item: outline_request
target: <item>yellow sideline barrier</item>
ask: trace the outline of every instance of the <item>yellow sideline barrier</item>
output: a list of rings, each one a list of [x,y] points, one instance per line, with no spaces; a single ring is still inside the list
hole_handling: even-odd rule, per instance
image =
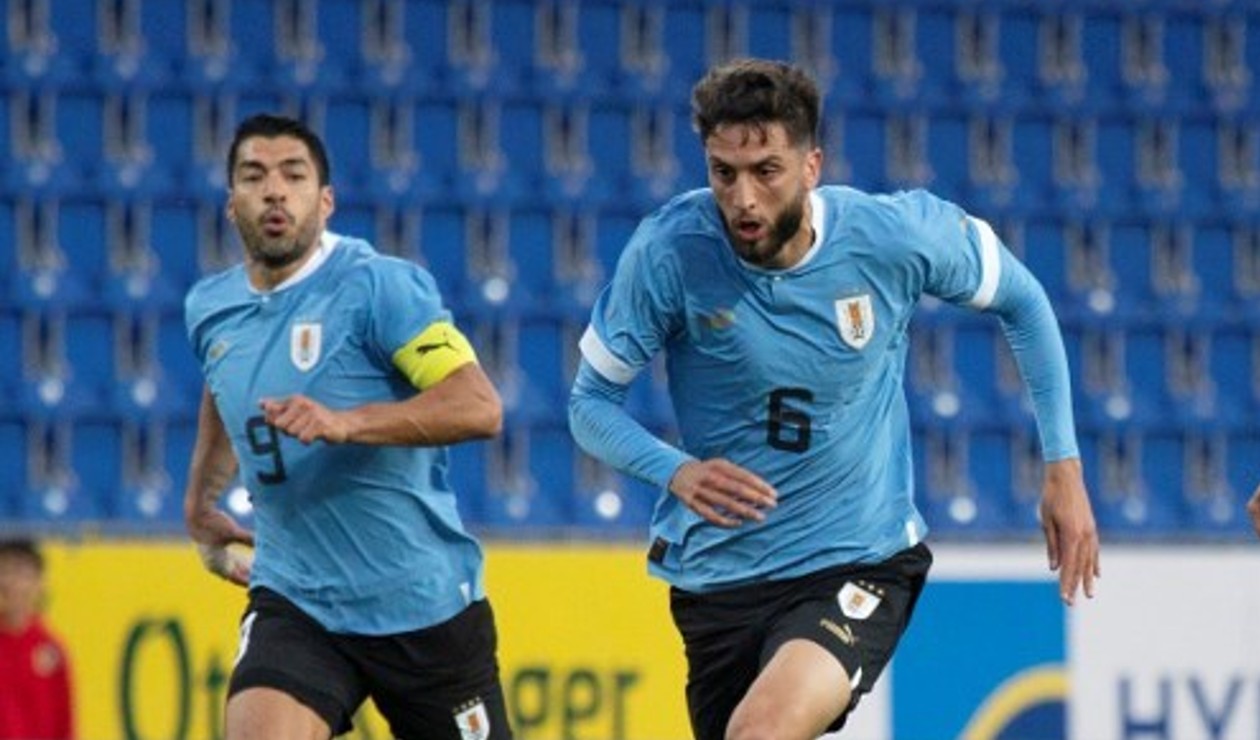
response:
[[[488,548],[487,585],[498,620],[503,681],[517,738],[547,740],[630,738],[670,740],[689,737],[683,694],[685,667],[681,644],[669,618],[667,587],[646,575],[642,550],[628,546],[491,544]],[[47,542],[49,591],[48,620],[67,642],[75,674],[78,735],[86,740],[209,739],[221,737],[224,693],[236,647],[236,627],[245,593],[204,572],[191,546],[183,542],[98,542],[81,543]],[[386,724],[370,708],[358,717],[351,738],[388,738]]]

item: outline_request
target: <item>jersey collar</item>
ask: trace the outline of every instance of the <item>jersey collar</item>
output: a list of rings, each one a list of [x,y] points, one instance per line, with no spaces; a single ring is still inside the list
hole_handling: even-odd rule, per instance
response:
[[[750,270],[757,272],[771,274],[781,274],[802,268],[811,262],[820,251],[826,237],[825,229],[827,225],[823,199],[815,189],[809,193],[811,209],[811,222],[814,238],[811,246],[796,265],[783,269],[767,269],[748,262],[737,256],[736,258],[741,265]]]
[[[331,255],[341,237],[335,233],[325,230],[322,234],[314,252],[298,271],[269,291],[262,291],[256,288],[247,280],[247,286],[252,293],[259,294],[280,292],[302,282],[315,272]]]

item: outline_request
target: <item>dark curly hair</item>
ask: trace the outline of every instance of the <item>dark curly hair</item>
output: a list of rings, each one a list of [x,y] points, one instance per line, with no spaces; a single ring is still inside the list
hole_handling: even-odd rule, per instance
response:
[[[781,122],[791,143],[796,146],[816,147],[820,110],[820,93],[814,80],[800,68],[783,62],[751,58],[740,58],[714,67],[694,86],[692,93],[693,124],[703,144],[719,126],[730,124],[747,124],[763,133],[766,125]]]

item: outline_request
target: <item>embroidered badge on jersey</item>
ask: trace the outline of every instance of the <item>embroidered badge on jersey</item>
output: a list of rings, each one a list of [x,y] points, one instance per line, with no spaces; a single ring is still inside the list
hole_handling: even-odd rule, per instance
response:
[[[484,702],[478,698],[459,707],[455,716],[455,722],[460,731],[462,740],[486,740],[490,735],[490,723]]]
[[[854,583],[848,582],[842,587],[837,597],[840,608],[847,618],[860,620],[868,618],[874,611],[882,599],[873,592]]]
[[[875,326],[872,303],[868,293],[857,296],[839,299],[835,300],[835,306],[838,328],[843,341],[854,349],[861,350],[872,338]]]
[[[296,322],[291,329],[291,339],[290,354],[292,362],[297,369],[303,372],[310,370],[318,361],[320,357],[322,341],[322,324],[315,322]]]

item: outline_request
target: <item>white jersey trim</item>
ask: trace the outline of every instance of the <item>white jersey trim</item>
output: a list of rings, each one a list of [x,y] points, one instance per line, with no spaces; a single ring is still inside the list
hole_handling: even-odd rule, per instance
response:
[[[997,290],[1001,273],[999,241],[991,226],[983,219],[967,216],[968,220],[975,229],[979,239],[981,270],[981,279],[980,284],[967,304],[978,309],[987,308],[992,302]]]
[[[639,370],[620,360],[610,352],[596,333],[593,326],[588,326],[580,340],[579,347],[584,358],[598,372],[609,381],[623,385],[629,385],[638,374]]]
[[[331,255],[333,250],[342,237],[332,232],[325,230],[321,235],[318,243],[313,253],[298,271],[269,291],[260,291],[247,281],[247,285],[252,293],[258,294],[279,292],[299,283],[314,273]]]

